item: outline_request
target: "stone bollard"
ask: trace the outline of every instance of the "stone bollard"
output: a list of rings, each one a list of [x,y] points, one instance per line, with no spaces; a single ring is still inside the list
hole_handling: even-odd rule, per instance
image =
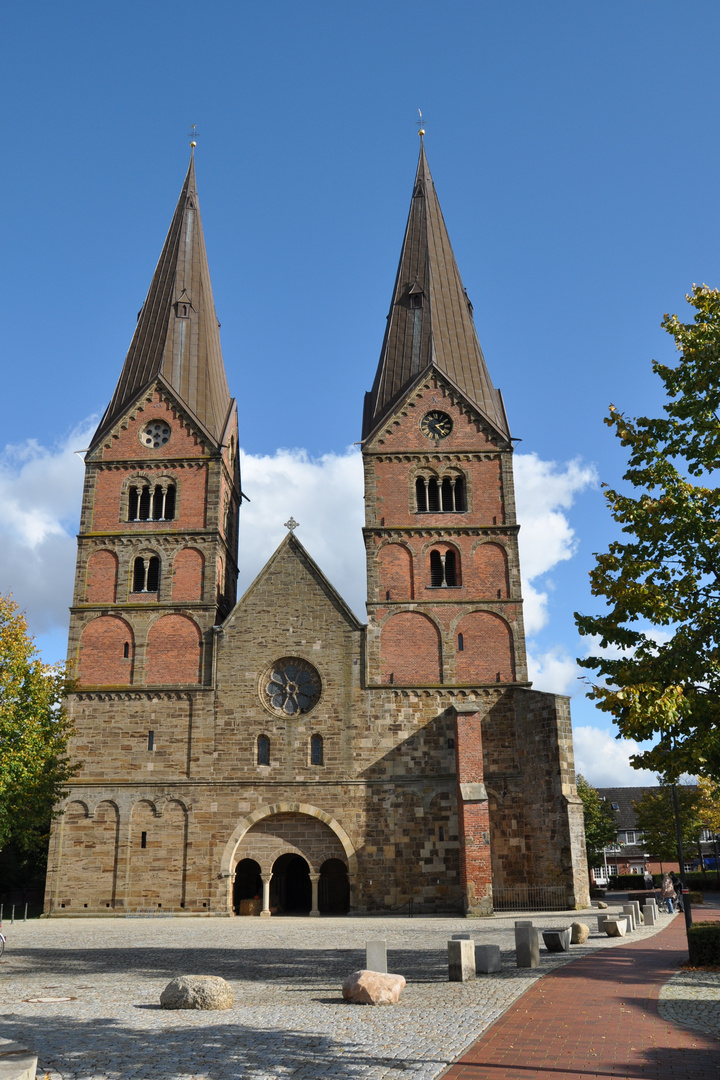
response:
[[[475,949],[472,940],[464,939],[450,939],[448,943],[448,957],[449,981],[458,981],[462,982],[474,980],[476,976],[475,963]]]
[[[635,916],[635,910],[632,904],[626,904],[622,906],[622,913],[628,917],[628,921],[627,932],[632,932],[636,929]]]
[[[635,912],[635,924],[636,928],[643,924],[643,920],[640,902],[635,900],[631,900],[630,903],[633,907]]]
[[[656,925],[657,919],[655,905],[646,904],[643,908],[644,921],[646,926],[650,927]]]
[[[614,916],[606,918],[604,927],[606,935],[610,937],[621,937],[626,935],[628,924],[628,916]]]
[[[597,916],[597,929],[599,933],[605,932],[605,922],[609,916],[603,914]]]
[[[369,939],[366,943],[366,970],[382,973],[387,973],[387,943],[386,939],[375,938],[377,939]]]
[[[502,967],[500,951],[500,947],[496,945],[475,945],[475,958],[476,972],[487,974],[501,971]]]
[[[531,968],[538,967],[540,963],[539,944],[539,931],[529,923],[516,923],[515,930],[516,966],[520,968]]]

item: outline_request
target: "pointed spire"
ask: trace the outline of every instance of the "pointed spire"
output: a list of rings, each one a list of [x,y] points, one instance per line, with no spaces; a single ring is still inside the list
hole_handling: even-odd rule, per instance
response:
[[[93,444],[104,435],[142,389],[158,376],[162,376],[210,434],[219,442],[222,436],[231,401],[222,355],[197,194],[193,146],[188,170],[176,209],[112,399],[93,439]]]
[[[492,384],[477,336],[470,302],[461,280],[427,162],[421,130],[421,148],[409,214],[381,356],[372,390],[366,397],[363,438],[370,434],[413,380],[432,363],[448,377],[504,437],[509,438],[508,425],[500,393]]]

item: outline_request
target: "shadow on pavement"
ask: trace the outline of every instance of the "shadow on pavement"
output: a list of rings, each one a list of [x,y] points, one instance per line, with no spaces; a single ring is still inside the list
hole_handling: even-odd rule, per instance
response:
[[[370,1069],[379,1077],[388,1069],[410,1075],[425,1066],[451,1064],[440,1058],[408,1057],[405,1049],[402,1057],[368,1054],[362,1043],[279,1028],[257,1029],[233,1022],[231,1013],[226,1024],[214,1023],[185,1025],[172,1013],[172,1021],[161,1028],[142,1030],[125,1026],[116,1020],[104,1019],[81,1021],[65,1016],[32,1018],[9,1015],[4,1019],[12,1033],[38,1053],[38,1067],[60,1073],[63,1077],[78,1076],[151,1077],[156,1080],[188,1075],[200,1080],[233,1080],[257,1075],[264,1077],[290,1072],[309,1080],[327,1075],[345,1080],[367,1076]]]

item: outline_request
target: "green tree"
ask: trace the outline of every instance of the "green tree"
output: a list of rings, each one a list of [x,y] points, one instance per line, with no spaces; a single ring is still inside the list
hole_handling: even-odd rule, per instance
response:
[[[635,804],[638,831],[643,834],[644,848],[649,854],[662,861],[674,861],[678,859],[677,836],[671,785],[663,785],[655,789],[648,789]],[[682,841],[685,858],[690,859],[696,854],[703,825],[700,809],[701,797],[698,787],[679,784],[676,788]]]
[[[28,635],[26,621],[10,597],[0,596],[0,850],[11,841],[23,852],[41,851],[46,846],[54,805],[65,792],[66,783],[79,767],[70,763],[66,751],[70,726],[62,706],[62,700],[69,687],[62,665],[51,666],[41,663],[32,639]]]
[[[653,368],[665,386],[668,399],[662,418],[628,418],[611,406],[606,422],[629,451],[629,466],[624,476],[637,493],[604,492],[613,517],[629,539],[612,542],[607,552],[598,555],[590,575],[592,594],[606,599],[606,613],[596,616],[575,614],[580,633],[594,638],[600,650],[578,662],[599,674],[589,694],[614,719],[621,737],[657,741],[653,747],[633,755],[631,762],[636,768],[650,768],[672,781],[684,773],[720,779],[720,491],[716,485],[720,459],[720,291],[697,285],[687,299],[696,312],[690,324],[666,314],[662,326],[674,337],[682,358],[674,368],[655,362]]]
[[[615,842],[617,833],[617,824],[614,812],[606,800],[601,798],[596,788],[589,784],[582,775],[578,774],[576,780],[577,790],[583,804],[585,824],[585,834],[588,864],[590,867],[595,861],[595,857],[601,854],[604,848]]]

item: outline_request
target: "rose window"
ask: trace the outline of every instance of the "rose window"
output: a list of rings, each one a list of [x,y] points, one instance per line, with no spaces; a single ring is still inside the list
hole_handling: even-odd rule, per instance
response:
[[[165,421],[152,421],[144,426],[140,433],[140,441],[146,446],[150,448],[158,448],[166,444],[169,440],[171,433],[171,428]]]
[[[261,686],[265,704],[273,711],[287,716],[291,716],[309,712],[317,703],[320,697],[321,685],[319,674],[311,664],[299,658],[287,657],[276,662],[263,678]]]

